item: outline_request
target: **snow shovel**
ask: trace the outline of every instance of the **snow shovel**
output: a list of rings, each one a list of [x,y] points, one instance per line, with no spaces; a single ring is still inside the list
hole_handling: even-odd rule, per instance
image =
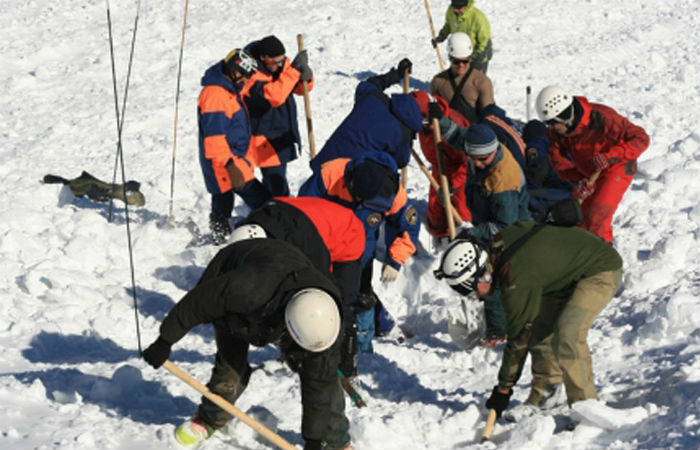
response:
[[[195,389],[222,409],[231,414],[253,429],[282,450],[299,450],[299,449],[233,405],[222,397],[212,392],[204,385],[171,362],[166,360],[162,366],[174,375]]]

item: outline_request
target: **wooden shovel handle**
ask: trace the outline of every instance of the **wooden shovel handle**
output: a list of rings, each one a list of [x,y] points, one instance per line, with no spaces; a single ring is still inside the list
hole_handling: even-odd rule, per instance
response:
[[[204,385],[168,360],[161,366],[192,387],[225,411],[237,418],[278,447],[283,450],[299,450],[297,447],[291,444],[275,433],[233,405],[222,397],[212,392]]]

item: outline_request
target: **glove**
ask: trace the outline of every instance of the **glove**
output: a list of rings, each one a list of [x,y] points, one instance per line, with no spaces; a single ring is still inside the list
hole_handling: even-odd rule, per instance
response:
[[[507,394],[500,392],[499,387],[495,386],[489,398],[486,403],[486,408],[495,410],[497,414],[497,418],[500,418],[502,413],[507,407],[509,403],[510,398],[513,392],[512,389],[509,389]]]
[[[377,302],[377,297],[373,292],[365,293],[360,293],[358,294],[355,308],[356,312],[363,312],[368,310],[373,309]]]
[[[540,186],[545,180],[548,176],[550,172],[550,167],[549,158],[546,156],[539,156],[541,157],[536,157],[529,161],[527,165],[527,178],[533,185]]]
[[[410,74],[412,70],[412,62],[407,58],[403,58],[399,63],[397,67],[399,73],[403,76],[407,69]]]
[[[598,171],[602,171],[606,169],[610,166],[610,163],[606,156],[602,153],[598,153],[593,156],[592,161]]]
[[[581,201],[585,200],[587,198],[592,195],[595,189],[594,185],[590,183],[588,179],[585,178],[578,181],[577,185],[574,187],[573,196]]]
[[[306,50],[301,50],[301,51],[297,53],[297,54],[292,61],[291,65],[301,72],[302,71],[304,67],[308,66],[308,55]]]
[[[322,441],[320,440],[306,440],[305,443],[304,450],[322,450]]]
[[[396,280],[398,276],[398,270],[387,264],[384,264],[382,271],[381,278],[380,276],[380,281],[385,282],[392,282]]]
[[[438,42],[437,38],[432,38],[431,40],[431,44],[433,48],[436,48],[438,44],[439,40]]]
[[[163,365],[163,364],[170,356],[172,344],[159,337],[158,339],[152,343],[149,347],[142,352],[142,356],[147,363],[156,369]]]
[[[307,65],[301,73],[301,77],[299,78],[303,81],[307,82],[311,81],[313,77],[313,73],[310,67],[308,66]]]
[[[437,102],[430,102],[428,105],[428,118],[431,123],[432,123],[433,119],[437,119],[440,120],[444,115],[443,111],[442,110]]]

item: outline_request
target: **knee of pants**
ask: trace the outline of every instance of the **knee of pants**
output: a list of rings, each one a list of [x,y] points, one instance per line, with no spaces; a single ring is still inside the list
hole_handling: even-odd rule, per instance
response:
[[[571,360],[580,358],[579,350],[581,345],[587,345],[585,339],[581,342],[579,342],[580,331],[578,327],[569,326],[558,330],[554,334],[552,342],[552,347],[556,357],[559,360]]]

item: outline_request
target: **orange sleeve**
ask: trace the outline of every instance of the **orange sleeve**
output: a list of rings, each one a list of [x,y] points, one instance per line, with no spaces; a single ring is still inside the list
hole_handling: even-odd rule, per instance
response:
[[[391,245],[388,252],[392,260],[402,265],[406,263],[409,258],[416,252],[416,248],[412,241],[408,232],[404,231],[402,235],[394,240]]]

